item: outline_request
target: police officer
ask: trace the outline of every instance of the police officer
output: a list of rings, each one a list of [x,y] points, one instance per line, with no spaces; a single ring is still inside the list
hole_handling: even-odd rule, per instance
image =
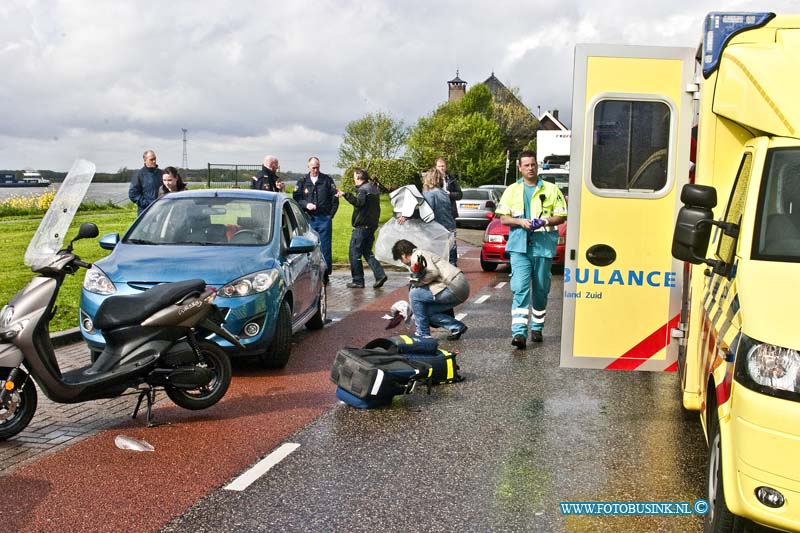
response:
[[[504,191],[495,213],[501,216],[501,223],[510,227],[506,250],[510,257],[512,273],[510,285],[513,294],[512,309],[512,345],[519,349],[525,349],[529,321],[531,341],[541,342],[551,278],[550,270],[558,239],[557,225],[566,222],[567,208],[565,199],[557,186],[538,177],[538,170],[535,153],[523,150],[519,157],[519,170],[522,177]]]
[[[275,192],[283,192],[285,188],[283,181],[277,174],[279,167],[279,162],[276,156],[268,155],[263,159],[262,170],[256,176],[251,178],[251,188],[253,189],[270,191]]]
[[[293,197],[309,217],[309,222],[312,228],[319,234],[323,256],[327,265],[326,282],[332,271],[332,219],[339,207],[339,200],[335,183],[331,177],[326,174],[320,172],[320,162],[317,157],[313,156],[308,159],[309,172],[297,182]]]

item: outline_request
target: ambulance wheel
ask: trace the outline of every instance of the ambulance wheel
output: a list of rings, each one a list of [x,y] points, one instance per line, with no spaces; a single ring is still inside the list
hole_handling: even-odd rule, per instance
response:
[[[716,405],[712,402],[706,407],[710,410],[709,421],[709,455],[707,471],[707,497],[709,504],[709,509],[705,516],[704,529],[705,533],[725,533],[743,530],[736,516],[731,513],[726,504],[723,487],[721,443],[718,416]]]
[[[498,265],[497,263],[490,262],[484,261],[481,257],[480,263],[482,270],[486,272],[493,272],[497,269]]]
[[[280,305],[274,335],[269,347],[261,354],[260,359],[261,363],[265,368],[276,369],[283,368],[288,362],[291,351],[291,336],[292,332],[291,319],[291,310],[288,303],[284,300]]]

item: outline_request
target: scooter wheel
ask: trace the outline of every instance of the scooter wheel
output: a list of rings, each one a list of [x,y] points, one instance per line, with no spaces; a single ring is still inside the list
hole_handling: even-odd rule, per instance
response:
[[[18,434],[28,426],[37,408],[38,398],[34,382],[21,370],[19,376],[26,376],[25,380],[17,378],[20,382],[24,382],[22,388],[15,390],[0,407],[0,441],[6,440]],[[0,368],[0,386],[4,386],[11,369],[7,368]]]
[[[228,355],[215,343],[208,341],[199,341],[201,360],[196,364],[212,371],[213,377],[208,384],[197,389],[186,390],[168,386],[164,388],[168,397],[177,405],[185,409],[196,410],[206,409],[219,401],[225,394],[230,384],[232,377],[232,368]]]

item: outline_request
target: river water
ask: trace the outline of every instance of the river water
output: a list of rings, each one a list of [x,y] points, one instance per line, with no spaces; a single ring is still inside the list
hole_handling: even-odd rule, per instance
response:
[[[128,195],[129,183],[91,183],[85,197],[85,201],[103,204],[109,202],[120,205],[129,202]],[[0,202],[12,197],[25,196],[37,196],[49,190],[56,190],[61,183],[54,183],[47,187],[0,187]],[[231,182],[215,184],[220,187],[230,187]],[[204,183],[191,182],[192,187],[202,187]],[[287,182],[287,185],[293,185],[293,182]]]
[[[129,183],[91,183],[85,197],[85,201],[101,203],[111,202],[117,204],[122,204],[129,202],[128,197]],[[25,196],[37,196],[47,191],[56,190],[61,183],[54,183],[47,187],[6,187],[0,188],[0,202],[12,197]]]

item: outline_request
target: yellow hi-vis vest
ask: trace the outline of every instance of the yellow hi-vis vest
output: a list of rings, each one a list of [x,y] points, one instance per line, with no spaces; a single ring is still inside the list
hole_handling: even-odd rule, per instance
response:
[[[527,253],[529,243],[533,248],[532,255],[543,257],[554,257],[558,238],[557,227],[547,227],[531,232],[519,226],[511,226],[506,247],[506,252],[516,252]],[[545,218],[553,216],[567,216],[567,209],[566,202],[559,188],[555,184],[545,181],[540,178],[531,197],[529,209],[532,218]],[[524,190],[525,184],[523,179],[519,179],[505,190],[495,211],[496,215],[507,215],[517,218],[524,218],[525,209],[524,202]]]

